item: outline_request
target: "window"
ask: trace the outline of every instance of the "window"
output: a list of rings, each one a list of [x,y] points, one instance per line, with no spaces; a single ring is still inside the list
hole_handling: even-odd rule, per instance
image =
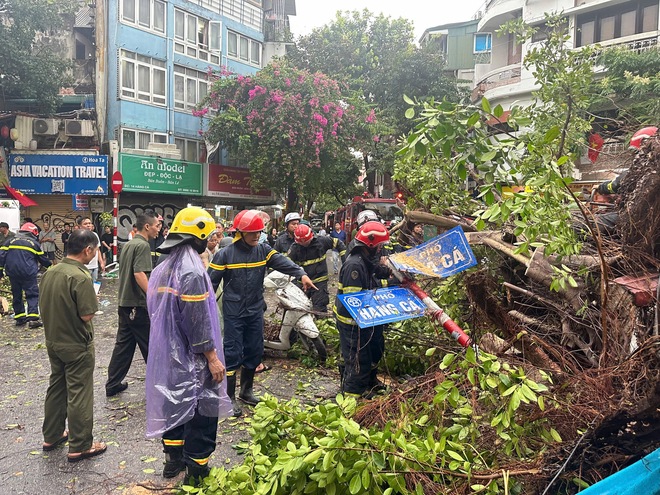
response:
[[[492,46],[492,38],[491,33],[476,33],[474,36],[474,53],[482,53],[491,52]]]
[[[163,133],[149,132],[123,128],[121,132],[121,149],[142,149],[147,150],[150,142],[159,143],[167,143],[167,135]]]
[[[177,9],[175,11],[174,48],[176,52],[195,58],[216,64],[220,64],[220,58],[222,31],[220,22],[210,21],[186,12]]]
[[[145,56],[124,50],[121,50],[120,55],[121,86],[120,91],[120,99],[127,99],[164,106],[166,103],[166,77],[165,62]]]
[[[202,155],[202,148],[205,144],[200,141],[192,140],[181,138],[175,138],[175,143],[177,147],[181,152],[181,158],[186,161],[193,162],[199,162],[199,159]]]
[[[158,0],[122,0],[120,16],[122,22],[126,24],[130,24],[143,29],[163,33],[165,32],[165,2]]]
[[[176,65],[174,67],[174,102],[176,109],[185,110],[191,110],[195,108],[196,104],[203,100],[208,91],[208,76],[206,73]]]
[[[658,0],[640,0],[619,5],[615,7],[582,15],[577,18],[577,31],[576,36],[577,46],[584,46],[592,44],[648,32],[652,32],[658,30]]]
[[[227,53],[228,57],[259,67],[261,66],[261,58],[262,44],[259,42],[241,35],[232,31],[228,31],[228,36]]]

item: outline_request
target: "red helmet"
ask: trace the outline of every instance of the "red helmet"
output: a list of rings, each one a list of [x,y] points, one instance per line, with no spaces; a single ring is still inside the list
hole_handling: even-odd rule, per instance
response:
[[[243,210],[234,218],[233,226],[237,231],[244,232],[259,232],[264,230],[265,226],[263,218],[263,212],[256,210]]]
[[[312,239],[314,234],[312,230],[308,225],[304,224],[299,224],[296,228],[294,232],[294,236],[295,242],[299,244],[304,245],[308,244]]]
[[[658,128],[653,126],[649,126],[651,127],[646,127],[641,129],[635,133],[632,137],[630,141],[630,147],[640,149],[643,139],[649,138],[657,134]]]
[[[23,224],[19,230],[33,234],[34,236],[38,236],[39,233],[37,228],[36,225],[30,222],[28,222]]]
[[[389,233],[386,227],[382,223],[375,221],[368,221],[360,227],[355,237],[355,240],[370,248],[375,248],[384,243],[389,242]]]

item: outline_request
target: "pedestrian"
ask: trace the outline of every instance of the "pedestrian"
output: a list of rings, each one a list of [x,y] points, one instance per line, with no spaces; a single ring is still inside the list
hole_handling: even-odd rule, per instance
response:
[[[150,316],[152,321],[146,379],[147,438],[161,437],[166,460],[162,475],[166,478],[172,478],[185,469],[189,484],[194,484],[209,474],[208,461],[216,446],[218,418],[231,416],[232,406],[226,393],[223,345],[217,306],[209,277],[199,255],[207,248],[207,240],[213,235],[215,228],[214,220],[209,213],[199,207],[189,207],[180,211],[174,219],[168,239],[157,248],[167,256],[154,270],[150,278],[147,298]]]
[[[277,230],[276,228],[271,228],[270,233],[267,238],[267,241],[270,246],[273,247],[277,239],[278,235]]]
[[[225,232],[225,228],[223,223],[219,221],[217,222],[216,223],[216,233],[219,239],[221,239],[226,236]]]
[[[223,283],[222,309],[224,325],[224,346],[227,369],[227,393],[232,402],[234,416],[240,416],[243,412],[235,400],[236,372],[241,368],[239,399],[250,405],[256,405],[259,400],[253,393],[253,386],[255,371],[262,359],[264,346],[263,337],[264,308],[263,285],[266,270],[270,268],[300,279],[305,290],[316,288],[303,269],[299,267],[265,243],[259,244],[259,237],[265,226],[263,212],[256,210],[243,210],[235,217],[233,225],[236,231],[234,242],[217,253],[209,266],[209,272],[213,286],[213,292],[217,291],[219,284]]]
[[[56,245],[55,242],[56,234],[55,230],[51,227],[49,221],[44,221],[44,225],[43,229],[39,233],[38,238],[43,251],[51,262],[55,264]]]
[[[278,252],[286,255],[294,242],[294,232],[297,226],[300,224],[301,218],[300,214],[296,212],[290,212],[285,217],[285,229],[283,233],[278,236],[273,247]]]
[[[152,259],[152,266],[156,266],[160,253],[156,252],[156,248],[164,241],[164,237],[162,232],[164,219],[160,214],[155,214],[158,221],[158,232],[155,238],[148,239],[150,247]]]
[[[377,366],[384,352],[383,324],[361,329],[337,297],[334,309],[336,324],[339,331],[341,351],[344,364],[340,366],[341,378],[341,389],[343,393],[367,397],[385,386],[377,379]],[[375,221],[368,221],[359,228],[355,239],[355,243],[340,271],[337,295],[364,291],[380,287],[379,281],[389,277],[389,269],[380,263],[380,249],[389,239],[389,233],[382,223]]]
[[[219,249],[218,246],[219,241],[217,233],[214,232],[207,238],[205,250],[200,255],[206,269],[207,269],[211,261]]]
[[[64,226],[64,230],[61,235],[61,239],[63,247],[63,254],[66,258],[67,252],[68,244],[68,240],[71,234],[71,224],[69,223],[65,223]]]
[[[37,279],[37,275],[40,265],[47,268],[53,264],[43,251],[37,239],[38,235],[37,227],[31,223],[24,223],[17,235],[9,240],[0,249],[0,278],[6,273],[9,277],[12,293],[15,325],[20,327],[28,323],[30,328],[37,328],[43,325],[39,315],[39,289]],[[27,304],[27,313],[23,299],[24,291]]]
[[[103,254],[105,258],[105,266],[110,265],[113,261],[113,252],[112,248],[114,241],[114,237],[110,226],[104,226],[104,232],[100,238]]]
[[[316,236],[309,226],[300,223],[294,233],[295,242],[291,247],[287,256],[294,262],[303,268],[317,288],[307,291],[306,294],[312,302],[314,311],[325,313],[329,302],[328,285],[328,267],[326,259],[328,250],[332,250],[338,254],[343,262],[345,258],[346,250],[345,244],[337,238],[331,238],[327,236]]]
[[[330,237],[338,239],[345,245],[347,237],[345,232],[343,231],[339,222],[336,222],[334,228],[330,233]],[[334,274],[338,274],[340,267],[340,260],[338,254],[333,253],[333,266]]]
[[[105,272],[105,261],[103,256],[99,250],[97,250],[97,256],[91,260],[86,266],[90,271],[94,283],[98,280],[99,270],[100,267],[101,272]],[[98,241],[96,245],[100,245],[100,240],[98,236],[94,230],[94,225],[89,217],[80,217],[79,222],[79,226],[81,229],[85,229],[92,232],[96,236]]]
[[[128,235],[128,239],[129,241],[132,240],[137,232],[138,229],[136,224],[133,224],[132,227],[131,231],[129,231]]]
[[[9,226],[7,222],[0,222],[0,247],[4,245],[7,241],[15,236],[15,234],[9,230]]]
[[[129,371],[137,344],[145,362],[147,362],[149,343],[150,321],[146,303],[146,296],[148,285],[148,277],[152,270],[152,260],[149,239],[154,239],[159,231],[159,221],[153,212],[145,212],[137,217],[136,223],[138,230],[133,239],[124,245],[119,263],[118,278],[118,329],[115,344],[108,368],[108,378],[105,386],[107,397],[111,397],[123,391],[128,387],[128,383],[123,381]]]
[[[423,224],[419,223],[415,223],[412,227],[412,231],[405,230],[411,233],[403,233],[402,237],[406,242],[402,246],[402,250],[407,250],[417,246],[424,242],[424,233]]]
[[[44,325],[46,347],[51,367],[50,377],[44,405],[43,438],[43,451],[51,451],[69,441],[68,462],[76,462],[102,454],[107,450],[105,443],[93,441],[93,409],[95,354],[93,318],[98,306],[91,275],[85,266],[93,257],[97,256],[98,239],[89,230],[76,230],[69,238],[67,256],[56,266],[48,270],[43,277],[41,288],[41,303]],[[65,423],[68,419],[69,431],[65,431]]]

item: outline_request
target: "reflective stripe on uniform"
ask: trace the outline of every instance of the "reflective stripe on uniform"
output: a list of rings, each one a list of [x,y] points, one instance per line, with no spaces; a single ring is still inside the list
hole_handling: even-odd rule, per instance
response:
[[[15,314],[14,317],[16,319],[26,317],[27,315],[26,313],[22,313],[20,314]]]
[[[175,295],[175,296],[178,295],[178,291],[175,289],[170,287],[164,286],[160,286],[157,290],[158,293],[169,293]]]
[[[207,458],[199,459],[191,458],[195,463],[201,466],[204,466],[208,464],[209,458],[208,456]]]
[[[6,246],[2,246],[0,249],[4,250],[15,249],[25,250],[34,254],[38,256],[44,255],[44,251],[38,251],[34,249],[27,246],[24,246],[12,244],[13,245]]]
[[[226,267],[226,265],[218,265],[211,262],[209,265],[209,267],[215,270],[222,271],[224,271]]]
[[[187,302],[199,302],[207,300],[209,296],[209,292],[207,292],[203,294],[193,295],[186,295],[182,294],[180,297],[181,300]]]
[[[162,439],[164,445],[167,446],[183,446],[185,441],[186,440],[180,439],[181,440]]]
[[[324,276],[323,276],[313,279],[312,280],[313,283],[326,281],[330,278],[328,277],[330,276],[326,275]]]
[[[346,250],[343,250],[339,252],[340,257],[341,256],[344,256],[346,254]]]
[[[346,286],[341,288],[343,294],[359,292],[362,291],[362,287],[356,286]]]
[[[296,263],[300,266],[306,266],[321,262],[325,260],[326,259],[326,255],[324,254],[323,256],[315,259],[299,262]]]
[[[337,306],[333,306],[333,312],[338,321],[345,324],[353,326],[357,325],[356,322],[352,318],[343,316],[338,313]]]
[[[264,260],[255,262],[247,263],[239,263],[220,265],[210,263],[210,267],[216,270],[221,271],[227,269],[227,270],[238,269],[248,269],[261,267],[266,265],[267,263],[273,255],[277,254],[277,251],[271,250],[266,256]]]

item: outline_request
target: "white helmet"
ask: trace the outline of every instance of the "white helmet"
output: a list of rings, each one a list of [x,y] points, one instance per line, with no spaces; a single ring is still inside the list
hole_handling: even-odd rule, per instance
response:
[[[356,219],[357,227],[359,228],[364,224],[369,221],[374,221],[379,222],[380,220],[377,214],[372,210],[367,209],[362,211],[357,215]]]
[[[292,221],[298,220],[299,222],[301,219],[301,217],[299,213],[297,212],[289,212],[285,217],[285,224],[287,224]]]

